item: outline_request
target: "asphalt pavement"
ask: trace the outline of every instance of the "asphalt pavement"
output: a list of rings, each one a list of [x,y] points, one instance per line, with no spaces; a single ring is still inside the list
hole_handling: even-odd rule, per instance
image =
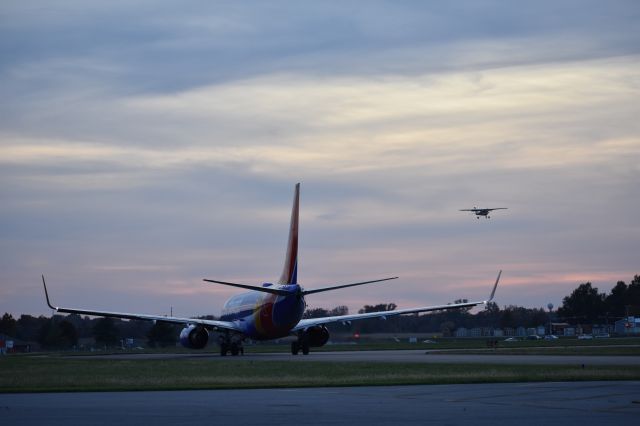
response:
[[[212,424],[217,425],[281,426],[291,424],[318,425],[405,425],[409,424],[458,425],[492,425],[500,424],[581,426],[594,424],[619,425],[636,425],[640,416],[640,381],[622,381],[615,382],[529,383],[322,388],[187,391],[0,394],[0,418],[5,425],[117,425],[121,426],[151,424],[155,426]]]

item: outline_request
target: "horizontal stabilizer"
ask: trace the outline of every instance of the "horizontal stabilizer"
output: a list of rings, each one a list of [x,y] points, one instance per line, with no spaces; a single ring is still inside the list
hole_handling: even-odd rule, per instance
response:
[[[263,287],[245,284],[234,283],[207,279],[203,279],[203,281],[241,288],[251,290],[263,292],[283,296],[287,296],[292,294],[292,292],[286,290],[276,289],[268,287]]]
[[[328,291],[344,288],[356,286],[373,283],[392,280],[399,278],[397,277],[391,277],[387,278],[369,281],[354,283],[334,286],[317,289],[305,291],[302,292],[303,295],[311,294]]]

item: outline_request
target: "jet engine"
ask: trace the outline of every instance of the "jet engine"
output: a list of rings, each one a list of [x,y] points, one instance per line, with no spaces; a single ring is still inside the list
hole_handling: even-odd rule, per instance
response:
[[[206,345],[208,341],[209,335],[208,331],[202,326],[191,325],[181,330],[180,336],[180,342],[184,347],[192,349],[203,349]]]
[[[326,344],[329,339],[330,335],[328,329],[324,326],[315,326],[307,329],[305,333],[310,347],[320,347]]]

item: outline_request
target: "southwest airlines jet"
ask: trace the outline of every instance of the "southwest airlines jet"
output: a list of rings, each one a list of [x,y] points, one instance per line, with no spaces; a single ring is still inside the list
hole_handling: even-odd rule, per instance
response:
[[[493,299],[501,273],[499,273],[488,300],[412,308],[389,311],[335,316],[321,318],[303,319],[303,315],[306,305],[305,296],[316,293],[396,279],[394,277],[306,290],[299,284],[297,275],[298,257],[299,182],[295,188],[286,256],[283,271],[277,283],[265,283],[259,286],[205,279],[206,282],[242,288],[251,291],[231,297],[225,304],[219,320],[186,318],[56,307],[51,304],[44,277],[42,277],[46,300],[49,307],[57,312],[138,320],[160,321],[185,325],[180,334],[180,341],[183,346],[193,349],[202,349],[208,344],[210,332],[216,333],[221,355],[244,353],[242,344],[245,339],[266,340],[281,338],[287,336],[295,336],[296,340],[291,343],[291,353],[297,355],[300,351],[307,356],[310,347],[321,347],[329,340],[329,332],[325,325],[337,322],[347,322],[371,318],[384,318],[397,315],[470,307],[487,303]]]

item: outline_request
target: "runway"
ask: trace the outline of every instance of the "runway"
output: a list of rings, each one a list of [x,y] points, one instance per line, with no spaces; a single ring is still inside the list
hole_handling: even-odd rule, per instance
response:
[[[296,424],[315,425],[341,425],[368,424],[375,425],[422,424],[453,425],[490,425],[501,424],[582,426],[588,424],[636,425],[640,414],[640,381],[624,382],[524,383],[496,384],[325,388],[199,391],[25,394],[0,394],[0,408],[3,424],[38,425],[68,425],[73,424],[108,425],[191,425],[197,424],[272,425]]]
[[[300,355],[296,356],[286,353],[248,353],[242,356],[234,357],[230,356],[222,357],[217,354],[207,353],[196,353],[136,354],[128,353],[109,355],[73,356],[74,358],[99,359],[154,359],[207,358],[214,362],[223,362],[227,360],[276,361],[298,362],[305,361],[334,362],[387,362],[432,363],[452,363],[467,364],[471,363],[490,364],[573,365],[640,365],[640,356],[601,356],[579,355],[510,355],[489,353],[485,354],[448,354],[444,352],[431,352],[423,350],[384,350],[380,351],[355,351],[313,352],[307,356]]]

